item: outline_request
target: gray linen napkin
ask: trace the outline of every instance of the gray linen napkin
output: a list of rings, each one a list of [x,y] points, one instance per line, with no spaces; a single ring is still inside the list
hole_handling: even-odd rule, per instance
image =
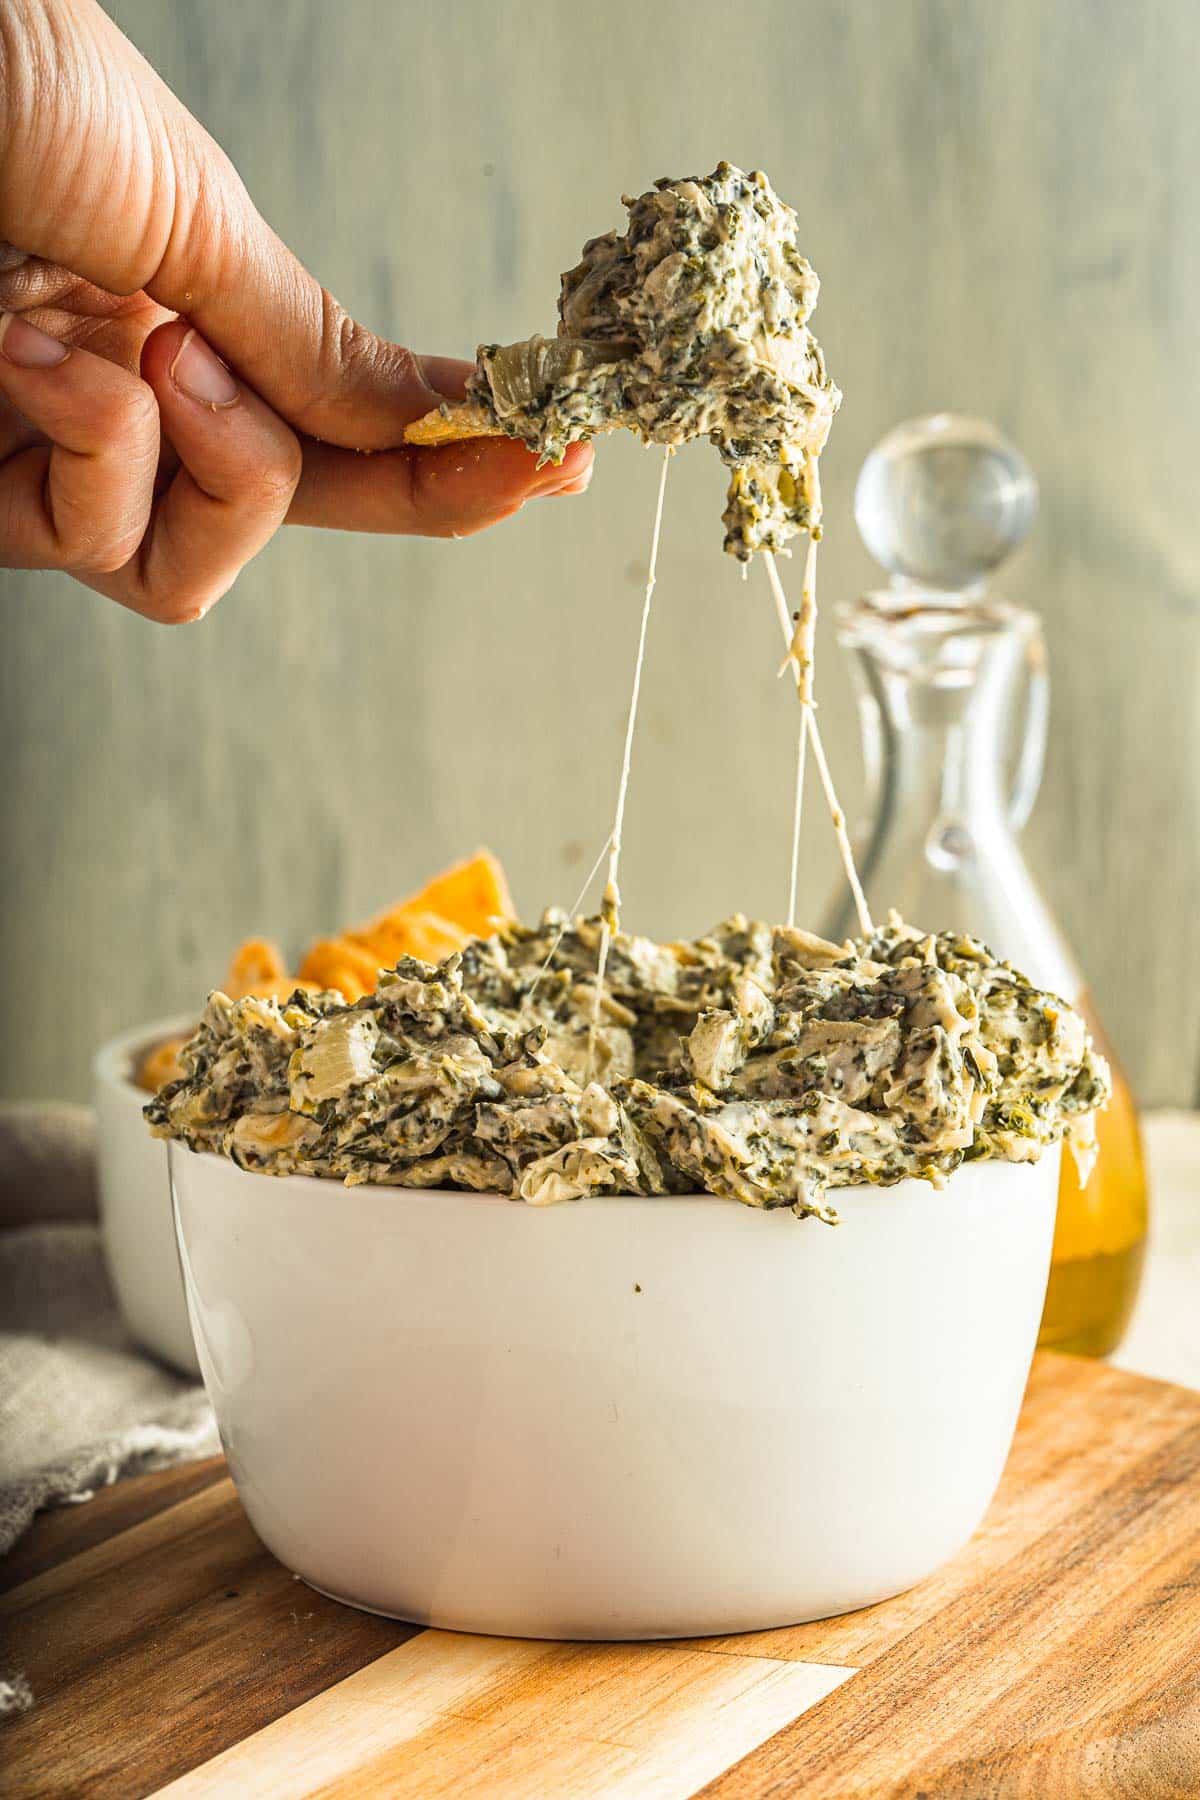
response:
[[[188,1383],[136,1347],[122,1323],[104,1262],[97,1220],[94,1119],[82,1106],[0,1103],[0,1557],[8,1551],[42,1507],[85,1502],[100,1488],[128,1476],[216,1453],[219,1448],[215,1422],[202,1387]],[[0,1668],[0,1717],[28,1710],[35,1701],[28,1682],[20,1671]]]
[[[87,1500],[96,1489],[129,1475],[216,1453],[220,1449],[213,1417],[202,1387],[187,1382],[135,1346],[121,1321],[103,1259],[96,1217],[93,1120],[83,1107],[13,1103],[0,1106],[0,1228],[0,1289],[0,1556],[7,1552],[41,1507]]]

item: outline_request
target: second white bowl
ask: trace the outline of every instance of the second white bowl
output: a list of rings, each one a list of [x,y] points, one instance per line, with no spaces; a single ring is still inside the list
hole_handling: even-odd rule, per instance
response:
[[[135,1080],[136,1070],[147,1051],[157,1044],[195,1029],[195,1017],[187,1021],[169,1020],[143,1025],[110,1041],[96,1054],[93,1071],[97,1128],[100,1222],[108,1267],[123,1318],[136,1339],[168,1363],[193,1376],[200,1373],[191,1333],[172,1218],[166,1144],[152,1137],[142,1114],[150,1096]]]

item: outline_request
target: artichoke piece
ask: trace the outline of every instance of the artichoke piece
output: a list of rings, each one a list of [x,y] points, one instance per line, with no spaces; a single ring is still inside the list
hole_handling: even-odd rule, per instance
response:
[[[319,1127],[290,1111],[265,1115],[245,1114],[235,1122],[230,1135],[231,1152],[258,1159],[268,1160],[276,1154],[293,1149],[317,1136]]]
[[[292,1053],[288,1070],[290,1107],[293,1112],[312,1114],[321,1103],[339,1096],[352,1086],[374,1076],[374,1051],[378,1038],[378,1029],[373,1017],[368,1013],[345,1012],[328,1017],[315,1027],[308,1041]]]
[[[478,362],[488,381],[496,417],[502,422],[515,414],[540,407],[554,387],[567,378],[603,363],[617,361],[624,350],[634,348],[619,343],[599,344],[567,337],[548,338],[538,335],[510,345],[480,346]]]

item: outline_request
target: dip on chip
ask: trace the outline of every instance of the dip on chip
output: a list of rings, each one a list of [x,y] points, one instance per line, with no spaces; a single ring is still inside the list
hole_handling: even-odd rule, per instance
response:
[[[706,435],[731,471],[725,514],[725,549],[745,562],[756,550],[778,550],[815,522],[811,466],[824,445],[841,397],[807,322],[818,300],[819,279],[800,251],[797,218],[760,171],[749,175],[724,161],[709,177],[659,181],[646,195],[626,199],[628,227],[588,241],[577,266],[562,276],[557,337],[481,346],[465,404],[447,403],[406,429],[406,441],[431,445],[485,434],[518,437],[546,461],[560,462],[570,443],[624,426],[647,442],[674,447]]]

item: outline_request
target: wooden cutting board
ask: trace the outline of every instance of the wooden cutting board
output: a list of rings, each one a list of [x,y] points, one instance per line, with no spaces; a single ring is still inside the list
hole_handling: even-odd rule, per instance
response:
[[[652,1645],[573,1645],[432,1632],[355,1612],[316,1595],[271,1558],[249,1527],[220,1458],[117,1486],[87,1505],[45,1515],[4,1565],[0,1623],[6,1664],[29,1677],[34,1709],[0,1726],[0,1793],[11,1797],[225,1796],[486,1797],[490,1800],[679,1800],[699,1793],[734,1800],[784,1795],[982,1800],[1200,1796],[1200,1394],[1070,1358],[1038,1357],[1004,1483],[980,1533],[953,1563],[907,1595],[840,1619],[746,1636]]]

